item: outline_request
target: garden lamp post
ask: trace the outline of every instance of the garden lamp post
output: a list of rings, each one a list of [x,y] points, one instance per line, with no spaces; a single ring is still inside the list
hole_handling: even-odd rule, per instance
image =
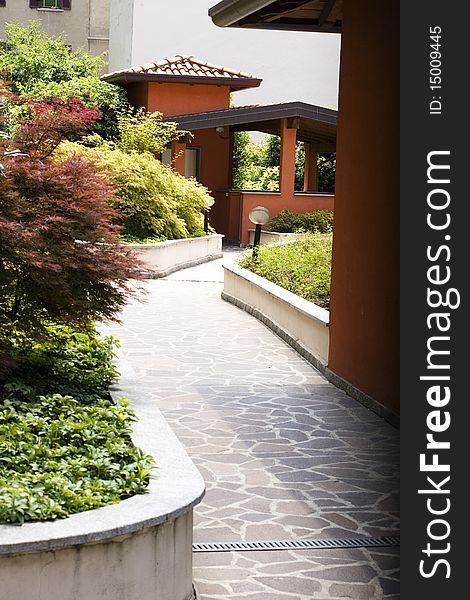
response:
[[[257,206],[250,211],[249,216],[250,221],[255,225],[255,230],[253,246],[253,256],[257,257],[258,247],[260,243],[261,231],[262,226],[268,223],[270,219],[270,214],[267,208],[261,206]]]
[[[207,207],[204,212],[204,231],[207,235],[208,232],[209,222],[209,209],[214,205],[215,201],[214,197],[209,197],[208,201],[207,202]]]

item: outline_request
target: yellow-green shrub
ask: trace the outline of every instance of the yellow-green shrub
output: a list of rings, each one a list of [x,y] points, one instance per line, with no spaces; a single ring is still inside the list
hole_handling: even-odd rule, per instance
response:
[[[117,188],[115,207],[127,217],[123,222],[124,234],[139,239],[154,237],[165,239],[175,239],[203,235],[203,211],[207,208],[209,196],[207,189],[194,180],[185,178],[173,171],[147,152],[139,153],[132,151],[126,153],[105,143],[93,148],[85,147],[77,143],[63,142],[56,152],[57,156],[66,156],[76,153],[83,155],[97,164],[110,174]]]

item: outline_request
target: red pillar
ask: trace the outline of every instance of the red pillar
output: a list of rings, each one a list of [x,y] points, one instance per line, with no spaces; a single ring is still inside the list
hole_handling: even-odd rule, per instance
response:
[[[183,176],[185,176],[185,164],[186,144],[185,142],[173,141],[172,144],[172,161],[173,169],[177,172]]]
[[[317,166],[318,156],[317,152],[313,150],[311,144],[305,142],[304,177],[304,186],[303,188],[304,192],[314,192],[318,191],[318,171]]]
[[[296,143],[296,129],[288,126],[288,119],[281,119],[281,134],[280,157],[280,183],[279,183],[281,195],[292,197],[294,193],[295,181],[295,165]]]
[[[398,411],[399,387],[399,201],[400,194],[399,163],[399,13],[396,2],[378,2],[374,0],[344,0],[337,144],[337,167],[335,192],[334,231],[330,316],[330,336],[329,369],[392,411]]]

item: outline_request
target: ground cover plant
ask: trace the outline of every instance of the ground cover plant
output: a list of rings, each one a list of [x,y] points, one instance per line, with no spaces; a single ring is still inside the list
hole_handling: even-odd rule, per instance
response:
[[[324,233],[332,232],[333,226],[333,212],[324,210],[304,213],[295,213],[287,210],[283,210],[271,219],[266,228],[269,231],[285,233],[307,232],[305,231]]]
[[[113,405],[106,389],[118,374],[112,363],[114,341],[110,338],[100,339],[96,331],[80,332],[68,326],[48,325],[45,329],[45,336],[41,342],[21,334],[14,336],[11,348],[15,366],[9,373],[8,382],[3,381],[0,390],[0,522],[21,524],[26,521],[39,521],[66,517],[71,514],[117,502],[127,497],[145,492],[153,464],[152,459],[131,443],[131,424],[135,417],[124,399]]]
[[[245,251],[238,260],[239,265],[296,294],[328,310],[330,299],[331,262],[332,234],[307,233],[304,239],[298,241],[281,244],[259,246],[255,254],[250,250]]]

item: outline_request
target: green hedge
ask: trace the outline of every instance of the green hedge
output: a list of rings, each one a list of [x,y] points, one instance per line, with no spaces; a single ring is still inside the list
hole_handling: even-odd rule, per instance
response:
[[[333,228],[333,212],[324,210],[304,213],[294,213],[287,210],[283,210],[271,219],[266,230],[284,233],[292,233],[302,231],[325,233],[331,232]]]
[[[272,245],[259,245],[257,256],[253,257],[252,250],[245,251],[238,260],[239,265],[296,294],[328,310],[330,299],[331,260],[332,234],[307,233],[305,239],[289,243]]]

